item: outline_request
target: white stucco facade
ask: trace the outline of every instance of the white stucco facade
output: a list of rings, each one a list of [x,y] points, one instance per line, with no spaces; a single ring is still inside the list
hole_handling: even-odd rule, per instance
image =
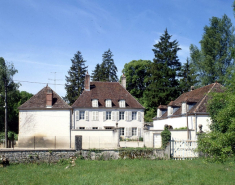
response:
[[[96,130],[96,132],[103,129],[107,129],[116,128],[116,127],[120,128],[120,135],[124,137],[130,137],[128,138],[138,137],[142,137],[143,135],[144,117],[144,110],[142,109],[137,109],[115,108],[116,109],[108,108],[91,108],[87,109],[83,108],[74,108],[73,110],[72,123],[72,128],[76,130],[82,130],[86,129],[91,130],[91,129]]]
[[[71,110],[59,110],[47,109],[45,110],[20,110],[19,113],[19,137],[18,135],[19,146],[23,146],[23,142],[24,144],[26,140],[35,140],[36,137],[36,144],[40,145],[39,141],[44,140],[48,142],[46,143],[52,142],[50,143],[55,143],[56,141],[57,145],[57,148],[69,148],[70,146],[70,128]],[[61,143],[60,146],[58,143]]]
[[[176,117],[169,117],[166,119],[153,120],[153,127],[150,129],[153,130],[163,130],[165,124],[170,125],[174,128],[172,129],[174,129],[187,126],[187,118],[184,114],[184,116]],[[209,116],[210,115],[205,115],[196,114],[192,115],[189,115],[188,118],[188,125],[189,129],[196,130],[197,132],[199,128],[198,127],[200,123],[203,127],[202,126],[202,131],[207,132],[209,131],[209,125],[211,124],[211,120]]]

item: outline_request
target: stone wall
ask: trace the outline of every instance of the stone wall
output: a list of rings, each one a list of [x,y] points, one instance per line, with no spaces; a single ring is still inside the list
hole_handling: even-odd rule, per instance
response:
[[[168,146],[165,150],[161,149],[153,149],[149,148],[141,149],[130,149],[108,150],[82,150],[78,151],[74,150],[24,150],[0,149],[0,157],[4,157],[7,158],[10,163],[36,163],[45,162],[52,163],[57,162],[61,159],[68,159],[75,156],[81,158],[93,160],[106,160],[124,158],[138,158],[161,159],[170,159],[170,145],[168,145]]]

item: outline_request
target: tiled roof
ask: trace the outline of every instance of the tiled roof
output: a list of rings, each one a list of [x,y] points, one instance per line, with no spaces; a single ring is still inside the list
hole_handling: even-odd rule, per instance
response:
[[[52,107],[50,108],[57,109],[71,109],[72,107],[67,104],[57,93],[50,88],[51,87],[46,86],[36,94],[23,104],[19,107],[17,108],[20,110],[40,109],[49,109],[47,108],[46,107],[46,98],[47,92],[48,90],[52,90]]]
[[[158,108],[161,109],[167,109],[167,105],[159,105]]]
[[[107,99],[111,99],[112,101],[112,107],[115,108],[119,108],[119,100],[125,100],[126,104],[126,108],[133,108],[144,109],[144,107],[118,82],[90,82],[90,91],[84,91],[74,103],[72,106],[74,108],[92,108],[92,99],[98,99],[99,108],[105,108],[105,100]]]
[[[211,84],[197,89],[181,94],[175,101],[171,101],[168,105],[169,106],[176,106],[180,108],[171,116],[180,116],[182,112],[182,107],[181,109],[182,102],[192,103],[196,103],[195,104],[188,112],[189,114],[192,113],[207,113],[206,109],[206,105],[209,97],[208,98],[208,93],[211,92],[222,92],[223,90],[222,85],[218,83],[213,83]],[[160,118],[155,117],[152,119],[163,119],[167,118],[168,112],[167,114],[167,110]]]

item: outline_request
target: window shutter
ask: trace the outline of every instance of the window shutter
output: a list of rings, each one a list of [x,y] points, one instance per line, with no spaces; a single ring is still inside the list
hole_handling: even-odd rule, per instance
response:
[[[128,127],[125,127],[125,131],[126,129],[125,133],[126,135],[124,136],[128,137],[129,131],[128,132]]]
[[[138,135],[140,138],[141,134],[141,128],[137,128],[138,130]]]
[[[85,111],[85,120],[88,121],[89,121],[89,111]]]
[[[103,111],[103,121],[106,121],[106,111]]]
[[[96,111],[96,121],[99,121],[99,113],[100,112]]]
[[[132,111],[129,111],[129,121],[133,120],[132,119]]]
[[[79,111],[76,111],[76,121],[80,120],[79,119]]]
[[[115,112],[113,110],[111,113],[111,117],[112,121],[115,121]]]
[[[119,121],[119,111],[116,111],[116,121]]]
[[[138,120],[139,121],[141,121],[141,112],[139,111],[137,112]]]
[[[125,121],[128,121],[128,111],[126,111],[124,112],[125,116]]]
[[[132,127],[129,127],[129,136],[132,136]]]

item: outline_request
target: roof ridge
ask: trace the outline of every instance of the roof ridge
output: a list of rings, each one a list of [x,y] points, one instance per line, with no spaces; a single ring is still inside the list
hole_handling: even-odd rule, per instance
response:
[[[211,88],[201,100],[197,107],[195,108],[194,112],[195,114],[198,109],[200,105],[201,107],[201,105],[204,100],[208,95],[217,83],[213,83],[213,86]],[[209,85],[211,85],[210,83]],[[204,87],[206,87],[205,85]]]

